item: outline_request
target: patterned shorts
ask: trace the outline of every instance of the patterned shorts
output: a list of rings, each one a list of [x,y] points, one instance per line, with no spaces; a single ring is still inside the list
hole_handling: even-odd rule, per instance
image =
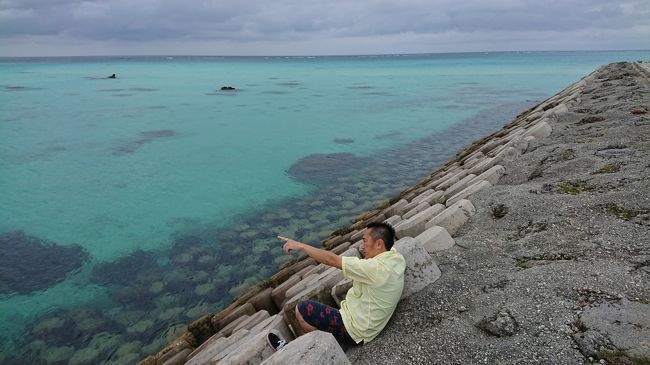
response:
[[[349,335],[343,323],[339,310],[312,300],[308,300],[298,304],[298,309],[304,320],[309,324],[320,330],[332,333],[340,344],[352,345],[356,345],[356,343]]]

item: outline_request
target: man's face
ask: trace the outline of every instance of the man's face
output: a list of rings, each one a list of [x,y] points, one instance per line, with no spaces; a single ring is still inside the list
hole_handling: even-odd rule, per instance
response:
[[[376,240],[371,236],[372,230],[371,228],[367,228],[364,232],[362,239],[362,243],[360,249],[360,251],[365,258],[372,258],[383,251],[383,243],[382,239]]]

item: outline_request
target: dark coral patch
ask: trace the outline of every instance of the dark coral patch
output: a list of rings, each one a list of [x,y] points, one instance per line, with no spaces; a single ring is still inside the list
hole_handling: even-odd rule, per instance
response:
[[[157,263],[156,257],[151,253],[138,250],[128,256],[122,257],[112,262],[102,263],[97,264],[93,269],[90,278],[91,282],[108,285],[109,284],[125,284],[137,280],[139,276],[149,274],[161,274],[161,268]]]
[[[372,161],[368,158],[362,158],[350,153],[333,153],[329,154],[311,154],[301,159],[290,167],[287,172],[293,177],[301,181],[317,184],[317,185],[332,182],[338,178],[349,174],[351,170],[363,167]]]
[[[348,138],[337,138],[333,140],[333,141],[338,144],[350,144],[354,142],[354,139]]]
[[[23,231],[0,233],[0,256],[2,260],[0,267],[0,294],[15,293],[25,294],[45,289],[62,280],[71,272],[81,267],[88,257],[87,252],[79,245],[62,246],[47,240],[25,234]]]
[[[165,129],[161,130],[157,130],[140,132],[142,133],[139,134],[144,138],[162,138],[175,136],[177,134],[173,130]]]
[[[140,138],[130,141],[124,143],[115,148],[112,154],[115,155],[124,155],[133,153],[137,151],[142,146],[155,140],[156,139],[173,137],[178,134],[174,130],[164,129],[162,130],[157,130],[140,132]]]

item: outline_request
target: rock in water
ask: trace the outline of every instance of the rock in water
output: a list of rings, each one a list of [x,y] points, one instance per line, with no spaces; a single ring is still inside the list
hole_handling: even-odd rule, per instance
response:
[[[0,256],[2,263],[0,267],[0,294],[13,293],[25,294],[45,289],[62,280],[72,271],[81,267],[88,257],[87,252],[79,245],[62,246],[47,240],[25,234],[23,231],[0,233]]]

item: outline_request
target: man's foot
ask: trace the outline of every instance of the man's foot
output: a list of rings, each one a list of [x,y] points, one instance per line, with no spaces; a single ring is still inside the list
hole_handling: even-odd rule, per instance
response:
[[[277,334],[273,332],[269,332],[267,336],[267,341],[270,347],[275,351],[279,350],[280,349],[284,346],[286,345],[287,341]]]

